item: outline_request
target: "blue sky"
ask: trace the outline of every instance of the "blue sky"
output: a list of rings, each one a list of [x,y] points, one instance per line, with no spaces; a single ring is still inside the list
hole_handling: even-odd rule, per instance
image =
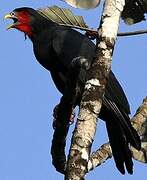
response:
[[[53,133],[52,124],[52,108],[58,103],[60,96],[53,83],[48,72],[37,62],[33,54],[31,40],[24,40],[24,35],[21,33],[15,30],[6,31],[5,27],[10,23],[2,20],[4,15],[17,7],[27,6],[35,8],[50,6],[55,4],[64,7],[69,7],[64,3],[57,0],[27,1],[5,0],[1,0],[0,3],[0,44],[1,49],[0,56],[0,135],[0,180],[39,180],[43,179],[58,180],[63,179],[63,176],[56,172],[51,162],[50,147]],[[146,74],[147,60],[146,56],[147,48],[147,35],[139,35],[141,36],[127,37],[122,37],[118,39],[114,53],[112,68],[122,85],[130,102],[132,116],[139,104],[143,101],[142,100],[147,94],[147,81]],[[88,180],[99,179],[103,180],[110,179],[136,180],[140,179],[145,180],[146,176],[147,165],[134,161],[134,173],[132,176],[128,175],[122,176],[117,170],[113,161],[110,160],[86,176]],[[96,9],[88,11],[72,9],[77,14],[81,14],[90,27],[97,27],[99,22],[98,15],[101,11],[101,7]],[[98,146],[107,140],[105,127],[103,122],[99,122],[98,129],[93,147],[93,149],[97,149]],[[128,26],[121,22],[120,31],[131,31],[146,28],[146,22],[131,26]],[[73,128],[72,126],[70,134],[72,133]]]

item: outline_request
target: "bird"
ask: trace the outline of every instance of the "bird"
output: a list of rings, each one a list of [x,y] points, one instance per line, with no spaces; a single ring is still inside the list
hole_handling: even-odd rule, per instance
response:
[[[52,21],[47,19],[39,14],[35,9],[28,7],[20,7],[22,8],[17,8],[5,16],[5,19],[11,19],[15,22],[6,28],[8,29],[14,28],[22,32],[32,41],[34,53],[37,60],[43,67],[49,71],[57,89],[63,94],[62,98],[68,105],[71,94],[75,94],[75,98],[73,102],[74,107],[79,105],[81,100],[82,93],[84,88],[84,84],[86,80],[86,74],[92,63],[95,56],[95,44],[87,37],[83,34],[73,29],[68,27],[64,27]],[[130,113],[130,106],[127,99],[125,94],[120,84],[111,70],[106,87],[105,94],[103,98],[102,106],[99,117],[106,122],[106,126],[111,147],[113,156],[117,169],[124,175],[126,169],[130,175],[133,173],[133,165],[132,154],[129,147],[132,146],[139,150],[141,149],[141,145],[140,138],[135,129],[132,127],[129,115]]]

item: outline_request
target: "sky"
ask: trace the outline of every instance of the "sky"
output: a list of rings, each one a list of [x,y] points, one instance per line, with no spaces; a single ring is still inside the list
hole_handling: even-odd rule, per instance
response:
[[[61,95],[56,89],[51,79],[49,72],[42,67],[35,59],[32,48],[32,44],[28,38],[25,42],[23,33],[21,33],[15,30],[6,31],[6,26],[11,22],[3,20],[3,16],[17,7],[29,6],[27,7],[37,8],[55,5],[62,7],[71,7],[57,0],[28,1],[5,0],[1,0],[0,3],[0,59],[0,180],[60,180],[64,179],[63,175],[57,173],[52,165],[50,150],[53,132],[52,125],[52,111],[55,105],[58,104]],[[128,37],[118,37],[115,49],[113,59],[112,69],[122,85],[130,103],[132,117],[137,108],[141,103],[143,99],[147,94],[147,81],[146,74],[147,60],[146,56],[147,48],[147,35],[138,35],[140,36]],[[134,174],[122,176],[118,171],[115,166],[113,159],[111,159],[87,175],[87,180],[92,180],[96,179],[105,180],[109,179],[130,180],[146,179],[147,165],[134,161]],[[76,14],[82,15],[89,27],[96,28],[99,23],[99,18],[102,8],[100,7],[88,11],[71,8]],[[93,147],[94,151],[107,140],[107,136],[104,122],[100,120],[98,124],[97,131]],[[138,30],[146,28],[146,21],[132,26],[129,26],[121,22],[119,32]],[[72,125],[69,136],[67,152],[70,145],[70,139],[74,126]]]

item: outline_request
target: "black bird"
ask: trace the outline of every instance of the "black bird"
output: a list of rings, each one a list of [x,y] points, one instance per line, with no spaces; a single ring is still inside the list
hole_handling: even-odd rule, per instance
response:
[[[14,19],[14,23],[7,29],[14,28],[25,33],[29,37],[33,44],[34,53],[39,63],[48,70],[50,71],[53,80],[55,84],[58,89],[63,95],[64,98],[72,91],[81,91],[80,94],[76,100],[74,106],[78,105],[80,100],[81,93],[84,85],[86,70],[89,69],[91,63],[95,54],[95,44],[84,35],[70,28],[64,27],[57,24],[48,20],[42,16],[35,10],[27,7],[26,7],[16,9],[9,14],[4,17]],[[106,87],[106,91],[103,100],[102,108],[100,114],[101,119],[105,120],[109,138],[115,162],[118,169],[122,174],[125,174],[125,166],[129,174],[133,174],[133,168],[132,155],[128,145],[131,145],[140,151],[141,146],[140,139],[137,133],[131,124],[129,116],[130,110],[129,104],[125,95],[120,85],[112,71],[111,71],[109,76],[109,80]],[[78,82],[79,87],[74,86]]]

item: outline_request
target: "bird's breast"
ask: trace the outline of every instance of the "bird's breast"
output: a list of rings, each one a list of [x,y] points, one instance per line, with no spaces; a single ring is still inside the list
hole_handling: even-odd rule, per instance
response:
[[[50,53],[51,52],[50,49],[44,46],[38,45],[34,45],[34,53],[37,60],[44,68],[50,71],[52,69],[54,58],[53,59],[53,55],[54,54]]]

